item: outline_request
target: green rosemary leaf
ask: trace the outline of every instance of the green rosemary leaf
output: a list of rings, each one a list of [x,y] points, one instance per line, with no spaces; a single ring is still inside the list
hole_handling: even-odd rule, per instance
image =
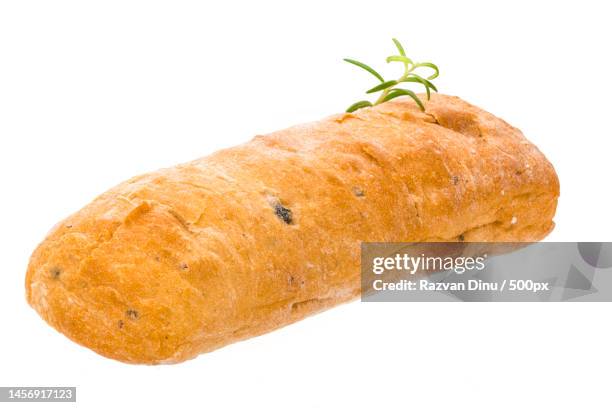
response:
[[[350,113],[362,108],[367,107],[373,106],[372,103],[366,100],[362,100],[353,104],[348,108],[347,107],[346,112]]]
[[[428,80],[423,78],[416,74],[412,73],[406,78],[401,80],[400,82],[411,82],[420,83],[424,85],[425,86],[428,100],[430,99],[430,89],[432,89],[436,92],[439,92],[438,91],[434,84],[432,83]]]
[[[372,88],[365,92],[368,94],[380,91],[388,88],[398,84],[398,81],[394,80],[390,80],[382,83]]]
[[[423,62],[425,63],[420,63],[416,64],[414,68],[423,67],[427,67],[433,69],[435,72],[426,79],[431,80],[432,80],[438,77],[439,75],[439,71],[438,67],[434,64],[429,62]]]
[[[409,77],[405,79],[400,82],[407,82],[420,83],[424,85],[425,85],[427,97],[428,101],[430,98],[430,91],[429,87],[425,84],[422,78],[413,77]]]
[[[395,38],[392,39],[392,40],[396,46],[401,56],[406,56],[404,49],[400,42]]]
[[[386,102],[393,99],[403,95],[410,96],[417,104],[422,111],[426,110],[425,109],[423,104],[415,93],[412,91],[404,89],[392,89],[383,100],[383,102]]]
[[[369,66],[361,62],[351,59],[345,58],[344,61],[355,65],[367,71],[373,75],[382,82],[384,82],[384,80],[382,76],[372,68]]]
[[[394,62],[401,62],[405,64],[413,64],[412,60],[410,58],[403,56],[390,56],[386,58],[387,63]]]
[[[427,79],[426,79],[415,73],[410,73],[409,76],[409,78],[414,78],[419,82],[420,82],[424,85],[432,89],[437,92],[438,91],[435,85]],[[413,81],[409,81],[407,82],[411,82]]]

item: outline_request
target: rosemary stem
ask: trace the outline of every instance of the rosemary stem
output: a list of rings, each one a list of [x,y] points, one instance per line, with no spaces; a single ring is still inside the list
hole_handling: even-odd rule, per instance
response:
[[[406,65],[404,74],[397,80],[399,84],[400,83],[407,78],[410,73],[412,72],[415,67],[415,66],[411,67],[410,69],[408,65]],[[392,89],[392,87],[391,87],[384,89],[379,98],[375,101],[374,105],[380,104]]]

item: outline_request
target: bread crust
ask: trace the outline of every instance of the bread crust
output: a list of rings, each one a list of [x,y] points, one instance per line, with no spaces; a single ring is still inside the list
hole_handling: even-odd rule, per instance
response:
[[[27,302],[52,326],[76,342],[110,358],[131,363],[176,363],[228,344],[273,330],[355,297],[360,293],[360,242],[365,241],[534,241],[542,239],[552,228],[560,184],[551,163],[519,131],[502,120],[456,97],[434,94],[422,113],[411,100],[403,99],[256,137],[248,143],[184,164],[135,177],[106,192],[55,227],[33,253],[26,275]]]

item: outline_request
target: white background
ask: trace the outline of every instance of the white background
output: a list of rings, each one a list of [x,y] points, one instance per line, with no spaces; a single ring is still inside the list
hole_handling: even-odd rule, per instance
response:
[[[393,50],[392,35],[401,38],[410,57],[435,61],[442,69],[437,85],[442,92],[461,96],[518,126],[547,155],[558,171],[562,191],[552,241],[610,240],[610,101],[612,64],[609,42],[612,35],[606,1],[559,2],[381,1],[356,2],[178,1],[4,1],[0,2],[0,252],[3,260],[0,276],[0,385],[76,385],[80,406],[252,406],[275,407],[408,406],[423,407],[610,406],[610,367],[612,360],[609,304],[348,304],[265,336],[242,342],[176,366],[132,366],[108,360],[74,344],[45,324],[25,302],[23,281],[29,255],[51,226],[108,188],[133,175],[196,158],[260,134],[341,111],[374,84],[368,74],[341,61],[342,56],[365,60],[391,76],[397,72],[383,60]]]

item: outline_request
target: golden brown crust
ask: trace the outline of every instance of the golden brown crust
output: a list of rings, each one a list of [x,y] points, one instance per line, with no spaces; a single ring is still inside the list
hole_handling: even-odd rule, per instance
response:
[[[109,357],[131,363],[179,362],[244,338],[264,333],[359,295],[359,253],[361,241],[433,241],[437,240],[532,241],[541,239],[551,230],[560,185],[552,165],[516,128],[456,97],[433,95],[424,114],[409,100],[400,100],[253,138],[250,142],[189,163],[139,176],[118,185],[58,225],[32,255],[26,279],[27,300],[47,322],[75,341]]]

